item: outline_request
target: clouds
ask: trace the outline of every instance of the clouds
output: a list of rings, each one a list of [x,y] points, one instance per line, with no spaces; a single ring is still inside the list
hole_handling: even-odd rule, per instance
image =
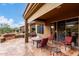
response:
[[[11,29],[12,28],[18,27],[24,25],[24,21],[23,21],[19,23],[15,23],[14,19],[11,18],[9,19],[3,16],[0,16],[0,24],[6,24],[10,25]]]
[[[25,6],[27,6],[23,3],[0,3],[0,23],[5,23],[10,25],[10,27],[15,28],[13,27],[18,27],[24,25],[24,22],[23,13],[25,9]]]
[[[4,17],[5,16],[0,16],[0,24],[6,24],[11,25],[13,23],[13,19],[9,19]]]
[[[23,21],[19,23],[17,23],[12,25],[13,28],[23,26],[24,25],[24,21]]]

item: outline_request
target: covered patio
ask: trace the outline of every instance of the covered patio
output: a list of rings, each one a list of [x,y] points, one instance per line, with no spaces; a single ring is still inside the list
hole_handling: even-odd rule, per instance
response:
[[[48,48],[45,49],[49,52],[45,53],[48,55],[51,55],[53,51],[53,53],[56,52],[52,50],[53,48],[53,46],[58,48],[60,49],[62,53],[59,54],[61,55],[65,55],[69,56],[74,55],[79,55],[79,48],[78,50],[79,43],[79,10],[78,12],[79,8],[78,9],[79,5],[79,4],[62,3],[46,4],[34,3],[36,4],[28,4],[28,5],[25,11],[23,17],[24,15],[25,21],[25,31],[26,29],[25,34],[25,40],[28,46],[34,42],[32,41],[29,45],[29,41],[28,39],[29,35],[28,34],[28,29],[30,33],[31,32],[30,29],[32,25],[28,25],[32,23],[33,23],[33,20],[35,24],[36,22],[35,26],[36,32],[35,30],[36,34],[41,34],[42,38],[48,38],[48,44],[47,42]],[[70,33],[75,32],[77,32],[78,33],[77,36],[78,36],[77,41],[77,49],[76,46],[74,46],[75,48],[72,47],[72,49],[69,47],[64,45],[66,44],[63,43],[63,39],[60,39],[59,37],[60,31],[61,33],[63,32],[65,33],[63,37],[64,37],[65,40],[65,38],[68,34],[66,33],[72,32]],[[73,24],[75,24],[75,27],[71,28],[66,27],[67,25],[70,26]],[[34,46],[30,47],[31,49],[35,51],[39,50],[39,48],[35,48],[38,50],[36,50],[33,48],[32,47]],[[41,24],[44,25],[39,28],[40,23]],[[53,35],[51,40],[51,38],[49,38],[47,37],[51,37],[49,36]],[[40,31],[39,29],[41,28],[44,29]],[[71,50],[65,50],[65,48],[69,49]],[[74,28],[76,30],[70,30]],[[43,31],[43,33],[38,33],[42,31]],[[41,50],[40,50],[40,51],[44,52]],[[37,52],[36,56],[38,54]],[[31,37],[30,39],[32,40]],[[34,37],[33,39],[35,39]],[[35,53],[34,51],[33,53]],[[69,22],[71,23],[68,23]],[[42,28],[43,27],[45,28]],[[41,54],[42,56],[42,53]]]

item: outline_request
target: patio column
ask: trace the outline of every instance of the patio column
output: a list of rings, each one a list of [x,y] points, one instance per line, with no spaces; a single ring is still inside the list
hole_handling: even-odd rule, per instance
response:
[[[30,25],[29,23],[28,25],[28,33],[30,33],[31,32]]]
[[[26,19],[25,22],[25,43],[28,43],[28,24]]]
[[[36,33],[37,35],[37,24],[35,24]]]
[[[78,47],[79,45],[79,15],[78,17]]]

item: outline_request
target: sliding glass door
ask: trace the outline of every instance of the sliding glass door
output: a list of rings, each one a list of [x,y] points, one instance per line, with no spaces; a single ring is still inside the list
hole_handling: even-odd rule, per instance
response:
[[[66,21],[65,25],[66,29],[66,36],[69,32],[70,33],[72,37],[72,41],[76,47],[77,45],[78,47],[78,18],[73,18],[75,19],[70,19]]]
[[[70,19],[67,19],[65,20],[52,23],[54,25],[51,25],[51,29],[52,27],[51,33],[54,35],[55,39],[55,40],[60,41],[64,41],[66,36],[70,33],[72,37],[72,40],[75,46],[79,46],[79,22],[78,18],[74,18]]]

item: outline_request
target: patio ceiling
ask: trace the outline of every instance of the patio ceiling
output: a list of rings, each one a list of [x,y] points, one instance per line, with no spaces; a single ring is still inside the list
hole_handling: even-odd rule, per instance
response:
[[[44,3],[28,3],[28,4],[25,10],[23,15],[25,19],[27,19],[33,15],[40,7],[44,5]]]
[[[28,4],[27,9],[26,7],[23,17],[24,15],[24,19],[28,21],[28,23],[29,23],[34,20],[45,14],[58,6],[62,4],[63,3],[51,3],[53,4],[49,3],[45,3],[47,4],[41,3],[35,3],[33,4]]]
[[[39,19],[43,21],[47,21],[47,23],[61,20],[73,17],[79,16],[79,4],[75,3],[77,4],[73,3],[66,3],[62,4],[56,8],[43,15],[38,18]]]

